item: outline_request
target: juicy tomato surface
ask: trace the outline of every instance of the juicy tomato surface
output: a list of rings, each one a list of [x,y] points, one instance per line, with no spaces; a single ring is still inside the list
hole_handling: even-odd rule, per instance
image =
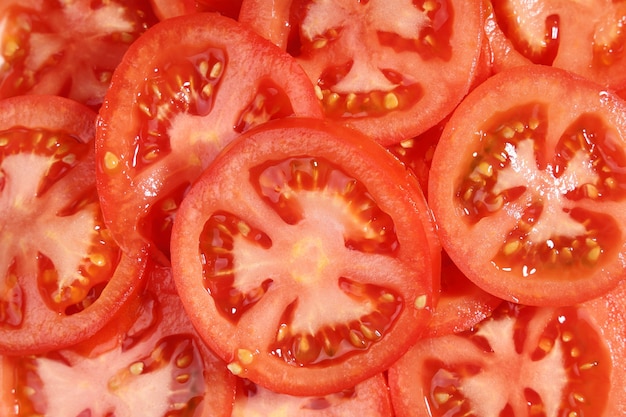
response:
[[[354,131],[314,119],[286,119],[267,123],[233,141],[200,178],[183,201],[172,235],[172,266],[179,293],[199,332],[235,373],[269,389],[293,395],[322,395],[350,388],[385,369],[404,352],[427,327],[438,290],[439,247],[434,234],[432,220],[416,178],[382,147]]]
[[[458,334],[426,339],[419,342],[389,370],[389,383],[396,417],[414,416],[425,417],[474,415],[479,416],[612,416],[623,415],[626,409],[624,383],[625,372],[623,365],[625,346],[624,284],[613,292],[590,303],[564,307],[534,307],[505,302],[488,318],[466,332]]]
[[[569,70],[601,84],[616,89],[626,88],[626,27],[626,3],[619,1],[603,0],[591,2],[574,2],[558,0],[542,0],[530,2],[515,0],[491,0],[489,13],[485,27],[493,51],[494,67],[496,71],[515,65],[532,63],[553,66]]]
[[[145,289],[130,300],[116,316],[114,323],[107,331],[70,348],[36,355],[3,357],[5,377],[1,382],[3,393],[12,392],[13,396],[6,399],[12,410],[3,416],[23,416],[72,417],[76,416],[157,417],[187,416],[192,417],[229,417],[231,413],[236,381],[223,362],[204,346],[184,313],[182,304],[176,292],[169,268],[155,266],[150,272],[150,277]]]
[[[305,417],[389,417],[393,416],[389,390],[385,376],[381,373],[362,382],[351,389],[347,389],[324,396],[293,396],[273,392],[255,384],[246,379],[238,378],[236,398],[234,404],[232,417],[300,416]]]
[[[602,295],[624,278],[626,179],[625,175],[626,105],[622,100],[603,90],[596,84],[554,67],[534,65],[496,74],[476,88],[455,111],[441,136],[433,158],[429,180],[429,203],[436,217],[443,246],[451,258],[468,278],[487,291],[506,300],[533,305],[569,305]],[[478,242],[480,250],[467,242]]]
[[[233,19],[238,19],[239,13],[241,6],[241,0],[150,0],[156,16],[161,20],[187,14],[202,12],[217,12]]]
[[[153,243],[165,254],[169,254],[169,234],[178,206],[188,187],[211,162],[223,147],[234,138],[251,127],[271,119],[295,115],[321,117],[321,110],[309,80],[291,57],[258,35],[231,19],[215,13],[194,13],[162,21],[154,26],[132,45],[114,74],[112,84],[99,115],[96,142],[96,151],[98,186],[105,217],[114,235],[124,247],[127,239],[134,240],[137,235]]]
[[[2,249],[0,253],[0,353],[38,352],[72,344],[88,337],[101,329],[128,298],[142,277],[146,259],[141,247],[135,245],[123,254],[105,227],[96,191],[93,144],[95,113],[77,102],[54,96],[20,96],[0,100],[0,238]]]
[[[287,1],[257,0],[243,0],[240,19],[296,57],[314,83],[327,117],[360,130],[386,146],[420,134],[444,119],[467,93],[479,71],[483,46],[483,18],[482,1],[434,0],[417,1],[403,0],[389,1],[371,0],[318,1],[298,0]]]
[[[51,94],[65,96],[98,109],[109,86],[112,74],[130,44],[140,36],[148,27],[156,22],[148,0],[102,1],[79,0],[73,1],[33,0],[20,1],[8,0],[0,4],[0,90],[0,98],[26,94]]]

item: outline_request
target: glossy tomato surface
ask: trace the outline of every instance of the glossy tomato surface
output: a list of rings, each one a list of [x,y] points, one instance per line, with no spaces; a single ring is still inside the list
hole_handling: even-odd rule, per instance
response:
[[[483,10],[481,1],[434,0],[420,1],[373,1],[243,0],[240,19],[263,35],[295,56],[316,86],[317,93],[327,116],[362,131],[386,146],[419,135],[444,119],[467,93],[481,70],[483,42]]]
[[[417,181],[397,160],[372,140],[328,122],[311,119],[286,119],[267,123],[233,141],[197,181],[181,205],[172,236],[172,266],[178,290],[194,324],[207,343],[228,363],[231,371],[269,389],[293,395],[322,395],[350,388],[385,369],[410,346],[428,325],[438,288],[439,247],[431,217]]]
[[[1,415],[18,417],[37,415],[52,417],[84,416],[149,417],[187,416],[192,417],[230,417],[235,390],[235,379],[227,369],[225,364],[204,346],[184,313],[182,303],[177,295],[169,268],[155,267],[150,269],[149,280],[145,289],[126,303],[113,322],[105,331],[86,341],[67,349],[47,352],[37,355],[4,357],[5,380],[0,380],[0,388],[5,395],[4,400],[13,405],[8,413]]]
[[[563,307],[529,307],[506,302],[493,315],[465,333],[428,339],[419,342],[389,370],[389,382],[396,417],[414,416],[429,417],[465,415],[488,416],[620,416],[625,412],[624,369],[622,365],[625,351],[624,342],[624,284],[613,292],[583,305]]]
[[[125,241],[140,236],[168,255],[170,230],[179,204],[188,187],[211,162],[223,147],[234,138],[251,127],[275,118],[289,117],[293,115],[320,117],[321,111],[309,80],[291,57],[258,35],[231,19],[214,13],[195,13],[165,20],[154,26],[133,44],[115,73],[98,120],[96,146],[98,187],[105,216],[114,236],[125,246]]]
[[[157,17],[162,20],[187,14],[206,12],[217,12],[231,18],[236,19],[238,18],[241,5],[241,0],[149,0]]]
[[[533,305],[570,305],[599,296],[613,287],[624,277],[626,180],[626,118],[626,104],[594,83],[553,67],[534,65],[496,74],[473,91],[454,112],[441,137],[433,158],[429,181],[429,202],[437,220],[443,245],[451,258],[466,276],[485,290],[506,300]]]
[[[126,254],[122,252],[105,227],[96,191],[93,146],[95,114],[89,108],[68,99],[52,96],[21,96],[0,100],[0,236],[2,249],[0,256],[0,353],[38,352],[75,343],[92,335],[108,323],[111,317],[130,296],[141,279],[146,260],[141,246],[133,245]]]
[[[0,5],[0,91],[0,98],[26,94],[49,94],[65,96],[97,109],[100,105],[109,86],[112,74],[130,44],[156,21],[148,0],[102,1],[77,0],[73,1],[33,0],[5,0]]]

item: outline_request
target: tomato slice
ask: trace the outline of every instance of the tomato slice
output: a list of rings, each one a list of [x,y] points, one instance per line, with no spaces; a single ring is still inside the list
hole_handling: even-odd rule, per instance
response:
[[[142,247],[135,244],[124,254],[111,237],[104,224],[96,192],[93,145],[95,113],[72,100],[50,96],[20,96],[0,101],[0,233],[3,249],[0,256],[0,352],[38,352],[75,343],[90,336],[107,324],[113,314],[132,293],[140,281],[146,262]]]
[[[623,117],[626,107],[623,101],[601,89],[599,85],[554,67],[534,65],[496,74],[472,92],[453,114],[435,150],[429,178],[429,203],[437,218],[442,244],[452,259],[468,278],[487,291],[506,300],[533,305],[569,305],[599,296],[613,287],[624,277],[626,178],[626,122]]]
[[[492,316],[465,333],[428,339],[419,342],[389,370],[389,383],[396,417],[465,415],[488,416],[621,416],[625,410],[624,373],[624,315],[625,291],[621,288],[610,295],[583,305],[560,307],[530,307],[507,302],[497,309]]]
[[[486,31],[493,50],[494,66],[498,71],[513,65],[533,63],[558,67],[574,72],[601,84],[616,89],[626,88],[626,52],[624,48],[626,41],[626,3],[617,1],[605,0],[587,3],[583,2],[566,2],[551,0],[544,0],[529,2],[514,0],[491,0],[491,12],[487,20]]]
[[[170,230],[178,206],[188,187],[228,142],[251,127],[271,119],[295,115],[321,117],[322,113],[309,80],[293,58],[253,32],[229,18],[213,13],[196,13],[165,20],[154,26],[132,45],[116,71],[98,122],[96,142],[97,174],[104,215],[114,236],[124,246],[127,239],[134,239],[139,235],[168,255]]]
[[[172,265],[176,283],[188,313],[205,340],[228,364],[232,372],[271,390],[292,395],[322,395],[347,389],[389,367],[427,327],[438,290],[440,251],[430,214],[416,179],[382,147],[357,133],[317,119],[289,119],[267,122],[236,139],[199,178],[181,204],[172,235]]]
[[[135,416],[166,417],[171,416],[230,417],[235,390],[235,380],[226,367],[201,341],[187,319],[173,283],[169,268],[154,266],[147,289],[126,304],[117,317],[124,325],[116,320],[114,330],[67,349],[35,355],[5,357],[5,372],[10,372],[11,378],[6,378],[1,388],[4,393],[12,392],[14,399],[9,402],[19,405],[6,415],[16,417],[38,415],[53,417],[82,416]]]
[[[240,20],[294,55],[316,85],[316,89],[327,116],[360,130],[387,146],[418,135],[444,119],[468,92],[476,76],[482,71],[481,58],[483,47],[483,19],[482,2],[449,0],[391,1],[325,1],[293,0],[289,2],[270,0],[243,0]]]
[[[239,13],[241,6],[241,0],[149,0],[157,17],[162,20],[187,14],[202,12],[218,12],[226,16],[234,19],[238,19]]]
[[[293,396],[272,392],[246,379],[238,378],[237,391],[232,417],[261,417],[278,415],[310,417],[359,417],[363,416],[378,417],[394,416],[385,375],[381,373],[373,377],[367,379],[353,388],[323,396]]]
[[[147,0],[122,0],[101,1],[79,0],[72,1],[32,0],[23,1],[8,0],[0,6],[0,98],[32,93],[65,96],[95,108],[100,106],[111,79],[112,73],[130,44],[142,34],[156,19]]]

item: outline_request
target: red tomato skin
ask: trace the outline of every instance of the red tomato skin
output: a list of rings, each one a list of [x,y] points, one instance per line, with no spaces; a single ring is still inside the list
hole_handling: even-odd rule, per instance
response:
[[[387,212],[399,212],[394,220],[398,222],[396,231],[413,230],[412,238],[402,236],[397,257],[417,264],[414,270],[425,268],[412,284],[406,283],[405,291],[414,286],[422,287],[417,291],[426,295],[427,305],[437,297],[440,259],[440,245],[434,232],[431,215],[424,201],[416,178],[381,147],[352,130],[347,130],[329,121],[293,118],[268,122],[233,141],[201,177],[185,199],[180,216],[184,220],[175,223],[172,238],[172,266],[176,283],[189,315],[209,346],[235,369],[238,376],[247,378],[271,390],[292,395],[324,395],[354,386],[358,382],[385,370],[420,336],[424,329],[420,324],[429,312],[414,308],[408,303],[386,337],[387,343],[372,343],[365,356],[356,353],[328,365],[295,367],[279,361],[264,347],[271,343],[273,330],[267,330],[262,324],[272,322],[277,314],[267,305],[269,317],[257,319],[262,325],[256,325],[245,314],[241,319],[245,326],[231,324],[220,316],[207,291],[202,290],[202,267],[198,258],[198,248],[192,243],[198,241],[197,234],[215,206],[236,204],[240,191],[232,187],[222,173],[231,171],[235,165],[245,172],[251,166],[270,160],[280,160],[298,155],[313,155],[350,167],[350,175],[365,179],[369,190]],[[274,287],[273,298],[281,304],[293,296],[297,283],[286,283]],[[237,351],[253,352],[254,361],[240,365]],[[274,226],[259,226],[271,231]],[[374,175],[370,172],[375,166],[378,174]],[[402,297],[410,301],[414,294]],[[395,197],[383,196],[387,191]],[[335,133],[343,139],[337,140]]]
[[[563,129],[583,112],[596,112],[611,120],[606,123],[616,130],[616,141],[623,141],[626,136],[626,103],[615,95],[602,89],[598,84],[567,71],[553,67],[540,65],[528,65],[510,69],[496,74],[477,87],[454,112],[442,135],[433,159],[429,180],[429,204],[435,215],[439,226],[438,230],[442,244],[452,259],[466,276],[484,290],[503,299],[530,305],[570,305],[597,297],[616,286],[626,267],[623,259],[626,243],[622,238],[615,249],[619,254],[608,264],[596,270],[593,279],[566,282],[560,279],[548,279],[532,284],[504,271],[497,272],[486,258],[494,253],[506,235],[503,229],[513,227],[514,219],[505,220],[505,215],[488,227],[473,227],[463,220],[461,214],[453,208],[456,193],[455,186],[461,176],[460,166],[468,161],[476,143],[470,136],[476,137],[480,134],[479,129],[495,114],[518,102],[556,100],[546,98],[544,93],[552,88],[562,90],[562,97],[568,94],[581,105],[563,107],[558,116],[551,116],[551,127],[558,132],[552,133],[554,142],[560,133],[557,129]],[[625,224],[619,210],[611,213],[620,226]],[[469,238],[481,243],[480,251],[473,245],[464,245]],[[518,94],[515,98],[508,99],[513,90]],[[459,129],[474,129],[465,135]],[[511,207],[512,212],[519,209]]]
[[[91,307],[74,314],[60,314],[48,309],[41,298],[41,289],[36,287],[37,279],[32,276],[18,277],[19,282],[22,288],[26,309],[24,320],[19,328],[3,327],[0,331],[0,352],[15,354],[38,353],[75,344],[90,337],[107,325],[114,315],[137,290],[143,279],[147,261],[147,252],[141,243],[130,246],[128,252],[122,255],[117,268],[99,297]],[[93,143],[95,113],[90,108],[65,97],[43,95],[39,96],[26,95],[12,97],[0,100],[0,132],[17,127],[25,127],[29,129],[40,129],[70,133],[85,143]],[[78,174],[71,185],[79,193],[95,188],[93,154],[90,154],[74,168]]]

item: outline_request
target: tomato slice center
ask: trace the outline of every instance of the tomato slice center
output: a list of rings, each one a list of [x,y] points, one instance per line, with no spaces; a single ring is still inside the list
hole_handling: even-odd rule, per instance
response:
[[[342,261],[335,258],[357,252],[385,257],[397,252],[399,245],[392,218],[378,206],[363,184],[323,158],[303,156],[267,162],[250,169],[250,178],[258,194],[282,220],[285,231],[280,242],[272,240],[273,231],[261,230],[235,214],[222,211],[215,212],[206,222],[200,238],[199,248],[203,267],[204,284],[225,317],[234,324],[276,285],[293,287],[297,298],[284,309],[272,350],[276,356],[290,363],[313,365],[348,355],[359,349],[366,349],[381,338],[391,328],[405,301],[395,292],[375,284],[363,282],[343,274]],[[339,297],[346,309],[322,320],[314,301],[326,297]],[[311,320],[332,324],[311,330]]]

